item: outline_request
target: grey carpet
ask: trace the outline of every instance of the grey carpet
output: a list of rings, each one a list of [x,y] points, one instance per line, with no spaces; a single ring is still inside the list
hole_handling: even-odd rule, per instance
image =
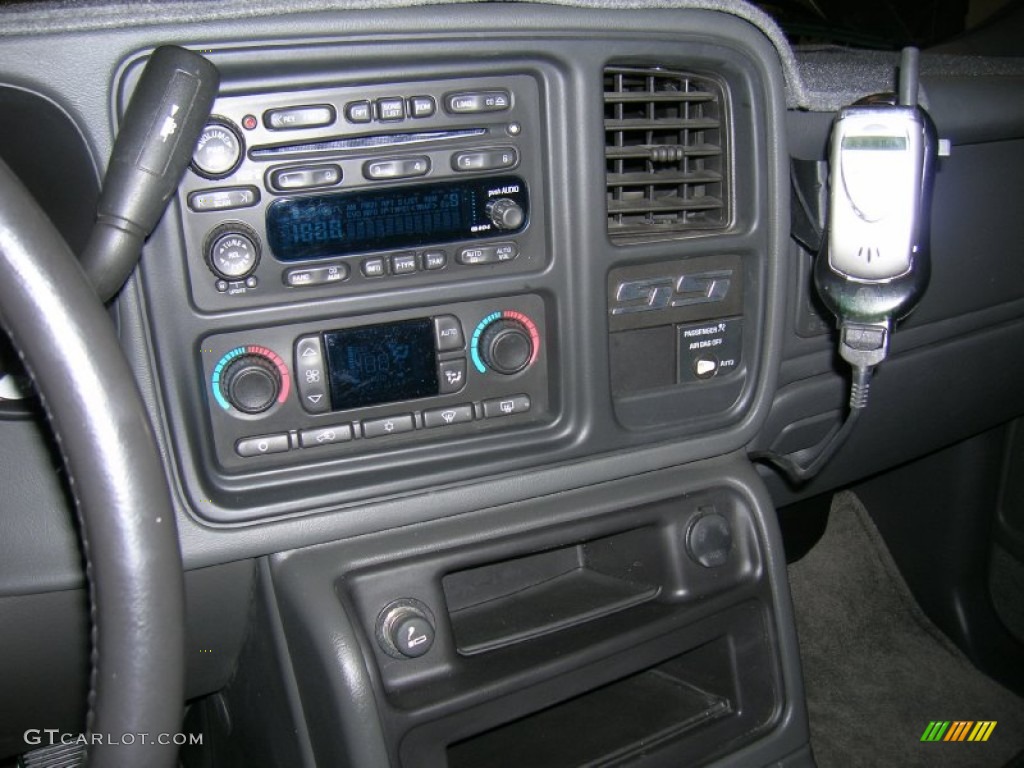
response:
[[[820,768],[852,768],[859,766],[1001,768],[1024,748],[1024,701],[978,672],[944,635],[921,613],[857,496],[846,492],[836,495],[824,537],[804,558],[790,566],[790,578],[802,656],[813,749]],[[921,742],[921,737],[931,720],[993,720],[998,722],[987,743]]]

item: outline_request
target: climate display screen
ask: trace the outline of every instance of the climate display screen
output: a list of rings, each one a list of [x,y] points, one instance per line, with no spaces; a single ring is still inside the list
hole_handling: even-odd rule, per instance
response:
[[[326,352],[331,398],[334,411],[438,395],[438,382],[433,323],[429,318],[327,332],[323,335]]]
[[[509,197],[526,209],[526,185],[516,177],[427,184],[399,188],[326,194],[278,200],[270,205],[266,214],[266,227],[269,246],[275,257],[286,262],[341,256],[368,251],[397,249],[494,236],[496,232],[487,214],[487,202],[497,197]]]

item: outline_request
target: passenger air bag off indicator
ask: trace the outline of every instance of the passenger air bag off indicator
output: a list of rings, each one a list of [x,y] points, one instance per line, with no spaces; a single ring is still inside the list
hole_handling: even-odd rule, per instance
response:
[[[678,361],[677,380],[681,383],[702,381],[728,375],[740,368],[742,348],[742,318],[727,318],[677,326],[678,342]]]

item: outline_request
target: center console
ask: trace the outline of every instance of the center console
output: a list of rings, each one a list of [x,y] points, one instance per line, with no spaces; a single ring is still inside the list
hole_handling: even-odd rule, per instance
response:
[[[269,666],[283,669],[273,701],[237,691],[232,726],[275,745],[299,743],[288,764],[430,766],[694,764],[760,751],[779,762],[805,745],[800,682],[778,533],[763,486],[741,453],[766,415],[773,383],[787,177],[773,148],[781,130],[781,81],[773,53],[750,25],[717,14],[664,12],[662,31],[628,15],[596,11],[564,35],[561,11],[511,6],[466,11],[473,34],[453,42],[444,30],[206,49],[222,74],[222,87],[172,208],[146,248],[136,298],[144,320],[179,497],[199,529],[231,545],[253,531],[267,539],[259,572],[265,633],[255,635],[237,676],[257,680]],[[141,55],[121,71],[123,102],[138,74]],[[526,16],[539,28],[521,36],[515,25]]]
[[[142,263],[145,309],[184,494],[197,516],[216,524],[243,523],[527,469],[638,446],[672,443],[694,458],[739,446],[761,388],[772,233],[761,225],[769,194],[757,152],[758,118],[746,96],[760,76],[740,50],[700,42],[680,61],[669,43],[644,68],[632,65],[633,41],[627,36],[596,45],[584,38],[566,44],[573,63],[593,75],[585,90],[568,84],[561,64],[540,53],[497,58],[478,40],[456,57],[437,51],[423,59],[392,45],[393,59],[379,59],[381,46],[330,44],[207,51],[223,74],[222,86],[169,216],[178,225],[157,230]],[[122,102],[127,100],[143,58],[122,68]]]

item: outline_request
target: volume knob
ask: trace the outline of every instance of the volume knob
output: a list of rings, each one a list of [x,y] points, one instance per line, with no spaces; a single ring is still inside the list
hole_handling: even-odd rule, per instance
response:
[[[231,361],[225,369],[221,377],[220,386],[225,399],[237,410],[249,414],[256,414],[268,410],[274,403],[280,393],[281,385],[281,377],[277,367],[272,361],[258,354],[245,354]]]
[[[516,373],[526,368],[532,358],[534,350],[529,330],[516,320],[502,319],[489,324],[480,337],[480,349],[482,360],[487,367],[500,374],[509,375]]]
[[[515,230],[522,226],[525,219],[525,213],[522,207],[515,201],[509,198],[500,198],[487,204],[487,212],[494,226],[501,230]]]

